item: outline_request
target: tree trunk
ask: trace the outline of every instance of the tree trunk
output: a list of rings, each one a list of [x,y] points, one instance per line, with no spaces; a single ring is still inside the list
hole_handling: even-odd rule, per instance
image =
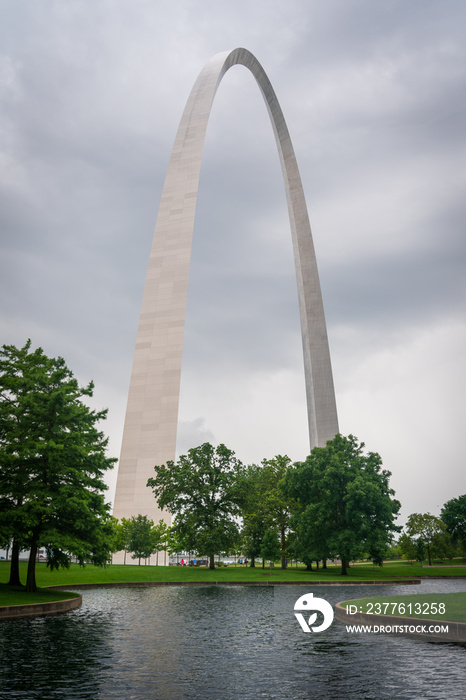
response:
[[[210,570],[214,570],[215,568],[215,558],[214,560],[215,555],[214,554],[210,554],[212,555],[209,555],[209,568]]]
[[[323,562],[322,568],[325,570],[327,569],[327,561],[324,557]]]
[[[281,569],[285,569],[287,568],[286,557],[286,534],[284,526],[281,530],[281,551],[282,549],[281,558]]]
[[[306,571],[310,571],[314,570],[312,568],[312,562],[311,562],[306,565]]]
[[[262,560],[262,569],[265,569],[265,561],[263,557]]]
[[[10,573],[10,577],[8,583],[9,586],[21,586],[21,583],[19,573],[19,555],[20,551],[19,544],[15,538],[13,541],[11,556]]]
[[[28,563],[27,573],[26,590],[28,592],[36,592],[37,588],[35,576],[35,570],[37,550],[37,541],[34,541],[31,546],[29,558]]]
[[[250,568],[255,568],[255,558],[253,557],[251,557]]]
[[[348,570],[348,562],[346,558],[342,557],[341,558],[341,566],[342,568],[341,575],[348,575],[347,568]]]
[[[318,572],[319,570],[319,560],[316,560],[316,566]]]

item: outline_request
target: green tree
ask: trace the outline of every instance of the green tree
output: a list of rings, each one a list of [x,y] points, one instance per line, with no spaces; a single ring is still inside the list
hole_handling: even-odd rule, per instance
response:
[[[291,506],[290,499],[279,486],[280,482],[284,479],[292,461],[286,456],[278,455],[272,459],[262,461],[259,486],[263,501],[263,508],[270,519],[277,532],[279,538],[281,553],[281,568],[285,570],[287,554],[286,552],[287,544],[287,537],[290,525],[291,511]]]
[[[243,521],[243,525],[241,533],[242,539],[242,548],[243,552],[250,563],[250,567],[254,569],[256,558],[260,556],[263,536],[270,524],[270,517],[266,511],[262,493],[261,480],[261,468],[256,465],[250,465],[244,469],[240,476],[238,483],[241,501],[241,514]]]
[[[112,548],[112,552],[117,552],[124,551],[124,565],[126,565],[126,555],[129,551],[129,541],[131,524],[131,520],[126,518],[122,518],[119,521],[115,519],[113,534]]]
[[[364,443],[358,444],[357,439],[351,435],[347,437],[338,435],[324,447],[316,447],[304,462],[295,464],[288,471],[283,484],[285,495],[294,499],[295,525],[300,535],[309,545],[311,552],[315,551],[339,557],[342,563],[342,575],[346,575],[349,561],[365,552],[375,561],[381,564],[393,534],[401,529],[393,523],[401,504],[391,496],[395,494],[389,486],[390,471],[382,470],[382,462],[378,453],[363,454]]]
[[[387,555],[389,559],[398,559],[402,557],[402,551],[400,547],[399,542],[393,542],[388,548],[388,550]]]
[[[166,508],[174,515],[173,528],[185,551],[194,551],[201,555],[206,554],[209,558],[209,568],[215,569],[214,558],[216,554],[228,551],[234,546],[238,536],[238,526],[234,516],[239,516],[241,497],[239,483],[239,477],[243,470],[243,465],[225,445],[221,444],[215,448],[208,442],[198,447],[190,449],[186,455],[182,455],[177,462],[168,461],[166,465],[154,466],[156,476],[149,479],[147,485],[152,488],[160,508]]]
[[[446,530],[435,534],[432,540],[431,549],[432,557],[439,559],[453,559],[456,553],[456,548],[449,533]]]
[[[2,504],[0,528],[14,533],[10,582],[14,582],[18,556],[21,549],[30,551],[26,585],[28,591],[36,591],[35,568],[38,547],[46,547],[48,554],[48,565],[52,568],[69,565],[71,554],[82,564],[88,560],[104,565],[109,556],[112,528],[108,505],[104,500],[104,492],[107,488],[102,476],[117,461],[106,456],[107,440],[96,426],[107,417],[107,411],[93,411],[82,401],[93,396],[93,382],[84,388],[80,386],[62,358],[52,359],[47,357],[40,348],[32,352],[29,340],[22,348],[4,345],[0,351],[0,496]]]
[[[158,559],[159,551],[166,551],[168,543],[170,528],[164,521],[165,520],[160,519],[158,523],[152,527],[151,534],[153,542],[154,553],[156,551],[156,565],[158,565]]]
[[[132,553],[132,559],[138,559],[139,566],[141,562],[141,558],[146,559],[150,557],[155,552],[155,545],[153,533],[154,522],[145,515],[140,514],[137,516],[132,516],[130,520],[128,542],[128,551]]]
[[[421,563],[424,561],[426,548],[423,540],[420,536],[415,542],[416,554],[416,561],[420,562]]]
[[[314,521],[311,509],[305,508],[296,512],[291,520],[291,524],[294,534],[294,540],[293,545],[295,554],[299,560],[305,564],[308,571],[312,571],[312,561],[318,565],[319,560],[325,561],[331,554],[328,547],[326,532],[322,525]]]
[[[453,543],[460,546],[463,556],[466,556],[466,494],[452,499],[446,502],[442,508],[440,516],[452,538]]]
[[[267,522],[261,510],[257,512],[247,513],[243,515],[242,542],[242,549],[247,559],[249,560],[251,569],[255,567],[255,559],[261,555],[262,540],[267,527]]]
[[[261,555],[264,561],[268,560],[270,565],[270,575],[271,573],[272,565],[281,555],[281,547],[279,542],[279,538],[276,531],[273,529],[269,529],[264,535],[261,548]]]
[[[411,561],[416,559],[416,545],[406,532],[403,532],[400,537],[399,541],[399,545],[403,558]]]
[[[255,558],[259,556],[263,535],[270,528],[275,528],[280,540],[281,552],[281,568],[286,569],[287,547],[287,540],[291,515],[289,499],[285,497],[283,490],[279,487],[292,461],[286,456],[278,455],[272,459],[262,461],[261,466],[253,465],[247,467],[241,486],[243,497],[241,512],[243,519],[243,533],[245,548],[245,553],[251,560],[251,566],[255,566]]]
[[[409,536],[415,539],[418,538],[422,539],[424,545],[427,551],[428,560],[429,566],[432,565],[432,546],[435,535],[446,532],[446,527],[443,521],[439,518],[429,513],[413,513],[408,517],[406,525],[406,530]]]
[[[173,527],[169,527],[167,534],[167,544],[166,542],[167,551],[169,555],[177,554],[184,550],[184,546],[180,541],[178,534]]]

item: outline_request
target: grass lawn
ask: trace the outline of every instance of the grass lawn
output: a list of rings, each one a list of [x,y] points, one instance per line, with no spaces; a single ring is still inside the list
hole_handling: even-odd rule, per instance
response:
[[[401,617],[441,620],[447,622],[459,622],[466,623],[466,592],[458,592],[444,594],[440,593],[381,596],[354,600],[341,603],[344,608],[351,604],[357,607],[358,612],[372,612],[375,617],[379,614]],[[444,612],[438,612],[440,604],[444,604]]]
[[[2,583],[0,586],[0,606],[24,605],[29,604],[53,602],[77,597],[80,594],[64,591],[57,591],[46,589],[40,589],[35,593],[27,593],[23,587],[10,587]]]
[[[303,566],[297,568],[293,566],[283,571],[276,566],[270,575],[268,566],[264,571],[260,565],[255,568],[240,566],[219,567],[213,571],[203,567],[177,567],[134,565],[110,565],[104,568],[88,565],[83,568],[73,564],[68,570],[50,571],[42,561],[36,565],[36,575],[37,585],[41,587],[60,585],[72,587],[79,584],[99,584],[123,582],[198,582],[208,584],[212,582],[224,581],[265,582],[301,582],[305,581],[336,582],[356,581],[360,582],[426,575],[426,570],[430,577],[450,575],[455,576],[466,575],[466,568],[449,567],[444,565],[435,568],[423,569],[420,564],[386,563],[382,568],[371,564],[359,564],[350,568],[348,576],[342,578],[340,566],[331,566],[326,570],[307,572]],[[0,561],[0,582],[7,583],[9,575],[9,563]],[[27,562],[20,562],[20,573],[21,581],[25,582]],[[3,593],[6,587],[2,586],[0,592],[0,605],[12,604],[4,602]]]

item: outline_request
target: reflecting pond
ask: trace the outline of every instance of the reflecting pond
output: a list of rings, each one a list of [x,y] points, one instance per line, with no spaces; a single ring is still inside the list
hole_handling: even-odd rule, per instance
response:
[[[185,698],[245,699],[256,698],[299,700],[306,698],[354,698],[359,700],[393,698],[464,698],[466,685],[466,646],[434,642],[392,635],[349,634],[344,625],[336,621],[321,634],[304,634],[294,616],[293,609],[296,599],[307,592],[326,599],[333,605],[342,600],[373,595],[465,591],[464,581],[426,581],[415,589],[411,586],[295,586],[273,587],[221,586],[112,589],[83,591],[83,608],[66,614],[0,622],[0,698],[28,700],[173,700]]]

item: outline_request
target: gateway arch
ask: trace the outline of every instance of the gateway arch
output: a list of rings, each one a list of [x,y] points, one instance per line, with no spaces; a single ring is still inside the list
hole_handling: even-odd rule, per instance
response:
[[[226,72],[234,65],[243,65],[251,71],[265,100],[275,136],[280,159],[287,199],[295,262],[302,337],[309,428],[310,448],[323,445],[339,431],[326,326],[315,254],[306,204],[300,176],[289,133],[277,98],[266,74],[257,59],[246,49],[238,48],[214,56],[204,67],[193,86],[180,122],[168,167],[156,224],[145,285],[132,370],[114,503],[114,514],[118,519],[144,513],[157,522],[161,517],[168,521],[168,514],[159,510],[152,492],[146,485],[155,465],[175,459],[183,340],[192,238],[202,155],[209,115],[218,86]]]

